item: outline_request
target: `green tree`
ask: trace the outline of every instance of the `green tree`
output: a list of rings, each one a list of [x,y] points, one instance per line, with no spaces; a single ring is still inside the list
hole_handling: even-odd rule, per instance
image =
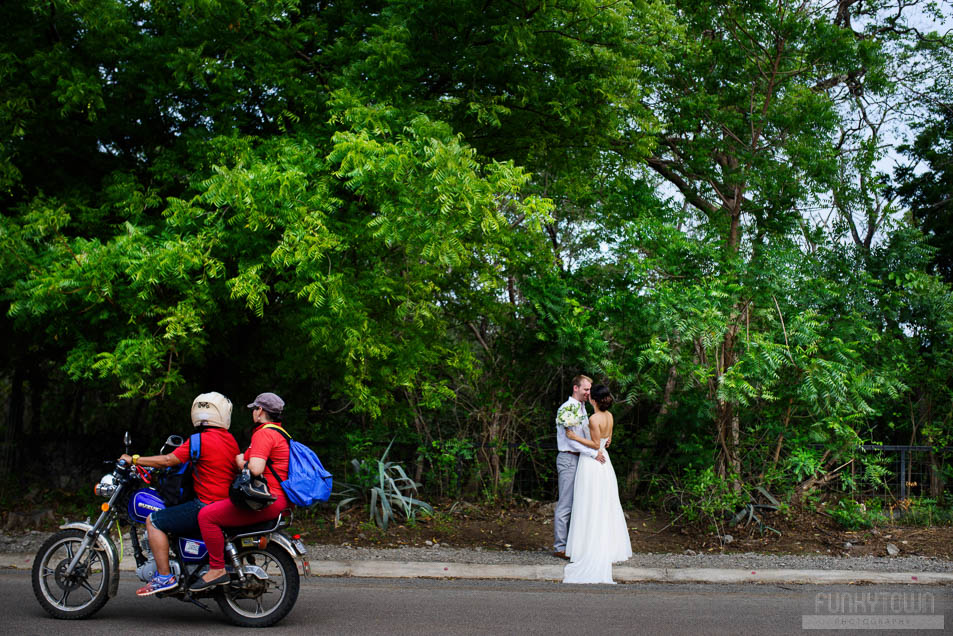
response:
[[[9,131],[0,150],[3,180],[3,294],[8,324],[23,336],[13,346],[10,374],[40,355],[78,386],[138,400],[182,400],[191,388],[208,383],[250,393],[261,383],[295,387],[307,408],[343,410],[428,439],[432,412],[473,385],[478,403],[507,382],[484,375],[507,368],[502,351],[525,356],[538,341],[521,344],[520,281],[548,276],[555,262],[541,225],[555,220],[543,186],[515,162],[577,180],[599,168],[600,153],[651,119],[631,96],[639,92],[637,54],[649,58],[662,30],[635,17],[665,15],[661,5],[573,3],[563,6],[464,8],[467,21],[440,19],[461,6],[418,6],[404,3],[184,2],[153,5],[91,0],[84,2],[8,2],[0,11],[13,30],[0,55],[4,99],[0,119]],[[510,409],[508,432],[495,429],[495,414],[481,420],[481,439],[513,441],[518,407],[502,396],[486,408]]]
[[[914,222],[926,235],[931,246],[936,250],[933,263],[936,273],[949,282],[953,282],[953,230],[950,221],[953,216],[953,148],[953,104],[940,104],[936,109],[934,117],[925,124],[918,134],[913,144],[904,148],[907,155],[926,168],[920,172],[910,168],[900,169],[898,176],[900,182],[899,193],[909,205]]]
[[[839,108],[829,91],[846,77],[858,77],[879,67],[878,48],[806,3],[746,2],[725,4],[679,3],[687,30],[678,64],[661,81],[652,100],[663,121],[657,151],[647,164],[678,191],[690,210],[700,238],[716,242],[719,250],[710,263],[713,280],[698,290],[708,307],[697,309],[714,321],[694,336],[687,334],[686,350],[695,351],[708,369],[705,380],[713,406],[720,476],[740,476],[740,396],[730,386],[742,367],[735,367],[745,353],[739,336],[751,320],[752,307],[761,310],[766,320],[776,305],[772,289],[761,286],[760,273],[769,246],[798,230],[802,219],[800,208],[831,187],[837,155],[834,140]]]
[[[905,93],[898,87],[915,56],[891,57],[896,50],[913,51],[924,38],[909,26],[906,13],[884,13],[884,7],[747,2],[723,4],[676,3],[686,36],[673,42],[672,68],[657,77],[649,98],[660,120],[656,149],[646,163],[663,185],[654,191],[675,196],[654,206],[637,197],[609,195],[599,201],[602,218],[615,219],[608,266],[604,256],[593,256],[588,276],[605,279],[592,303],[608,316],[604,330],[612,354],[603,366],[631,398],[655,404],[644,441],[657,450],[647,457],[658,463],[673,455],[677,464],[703,470],[710,462],[739,489],[743,480],[791,482],[789,458],[814,443],[829,448],[818,456],[817,475],[801,476],[806,488],[831,481],[859,442],[890,437],[881,425],[889,410],[906,400],[908,372],[921,360],[908,330],[927,326],[914,307],[945,304],[943,288],[920,278],[922,249],[906,228],[889,222],[896,207],[875,164],[882,158],[886,115],[875,121],[873,103],[884,105],[893,119],[903,116]],[[611,189],[618,194],[639,191],[614,181]],[[932,337],[943,339],[945,327],[935,322]],[[895,278],[921,281],[917,286],[895,285]],[[831,223],[815,212],[823,210],[841,220]]]
[[[914,84],[940,80],[947,37],[912,30],[906,3],[748,1],[717,4],[674,0],[529,2],[342,2],[185,0],[157,5],[106,0],[21,0],[0,6],[9,34],[0,45],[0,286],[7,332],[1,376],[10,383],[8,440],[26,433],[29,413],[49,431],[68,420],[91,433],[132,417],[158,429],[173,425],[171,406],[211,387],[236,397],[269,388],[283,394],[301,421],[343,455],[361,455],[396,437],[395,454],[421,450],[417,478],[434,448],[472,448],[467,488],[507,497],[527,459],[546,472],[535,442],[552,437],[552,415],[574,374],[588,371],[627,399],[617,413],[632,486],[645,463],[698,479],[718,475],[737,499],[743,482],[829,484],[859,441],[915,436],[940,444],[948,435],[948,287],[927,272],[930,255],[917,232],[898,220],[898,201],[909,201],[917,219],[942,196],[943,162],[926,140],[917,151],[931,171],[905,174],[901,200],[879,169],[890,125],[915,119]],[[933,117],[922,132],[948,142],[944,121]],[[923,417],[899,418],[912,406]]]

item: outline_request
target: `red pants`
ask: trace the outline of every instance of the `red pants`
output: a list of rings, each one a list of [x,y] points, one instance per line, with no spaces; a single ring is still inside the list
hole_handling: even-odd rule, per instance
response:
[[[224,554],[224,541],[223,527],[235,527],[253,524],[277,518],[282,511],[290,506],[283,492],[279,490],[276,501],[268,507],[258,511],[252,511],[236,507],[231,501],[227,499],[215,502],[204,507],[199,511],[198,524],[209,554],[209,568],[214,569],[220,569],[225,567]]]

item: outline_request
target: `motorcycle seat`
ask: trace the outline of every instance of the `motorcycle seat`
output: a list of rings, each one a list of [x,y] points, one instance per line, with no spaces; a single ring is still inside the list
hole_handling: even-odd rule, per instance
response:
[[[225,534],[230,540],[247,536],[257,535],[278,530],[283,525],[282,520],[285,513],[281,513],[277,518],[245,526],[231,527],[224,527],[223,530]]]

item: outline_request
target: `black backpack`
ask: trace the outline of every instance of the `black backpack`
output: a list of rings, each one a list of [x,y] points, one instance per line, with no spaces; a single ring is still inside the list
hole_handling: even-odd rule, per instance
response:
[[[188,502],[195,498],[193,470],[194,463],[199,459],[201,452],[201,431],[190,436],[190,460],[177,466],[166,468],[156,472],[156,489],[163,502],[169,507]]]

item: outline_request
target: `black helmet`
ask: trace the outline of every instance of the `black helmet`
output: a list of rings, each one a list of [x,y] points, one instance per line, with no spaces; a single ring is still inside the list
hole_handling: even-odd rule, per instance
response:
[[[246,467],[236,478],[229,490],[229,498],[237,507],[254,511],[260,510],[270,505],[276,501],[276,497],[269,492],[267,482],[262,476],[253,476]]]

